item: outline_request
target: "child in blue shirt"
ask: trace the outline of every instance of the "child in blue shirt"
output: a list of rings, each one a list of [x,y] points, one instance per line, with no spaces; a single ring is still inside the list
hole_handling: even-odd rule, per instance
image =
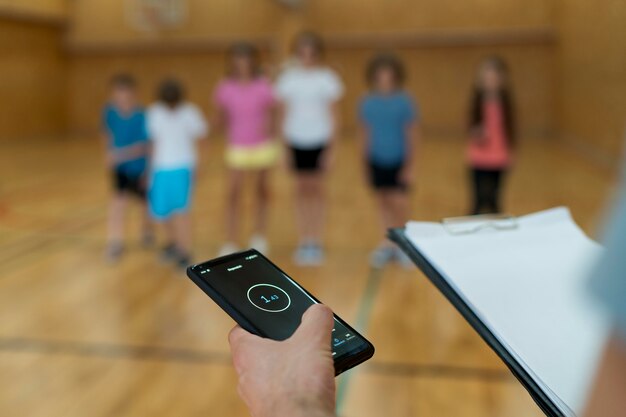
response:
[[[381,54],[373,58],[367,66],[366,77],[371,90],[361,101],[359,110],[361,126],[364,161],[366,165],[370,182],[378,200],[384,234],[388,228],[404,226],[407,220],[409,204],[408,191],[413,178],[413,149],[417,136],[418,116],[416,106],[408,93],[402,89],[405,76],[403,64],[395,55]],[[407,267],[411,264],[409,259],[388,240],[384,240],[372,254],[371,260],[373,267],[380,267],[394,259]]]
[[[145,198],[145,175],[147,166],[148,140],[144,110],[137,104],[135,80],[128,74],[118,74],[112,78],[111,85],[110,102],[106,106],[103,112],[103,136],[106,149],[106,160],[111,172],[114,192],[109,206],[108,241],[106,256],[108,261],[113,262],[118,260],[122,254],[123,248],[124,219],[127,208],[129,197],[136,197],[142,206],[143,220],[143,244],[150,244],[153,239],[150,223],[148,219]]]

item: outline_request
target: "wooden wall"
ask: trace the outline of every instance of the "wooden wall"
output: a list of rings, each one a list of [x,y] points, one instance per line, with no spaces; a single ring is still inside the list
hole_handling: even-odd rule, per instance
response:
[[[467,0],[463,1],[453,0],[322,0],[310,0],[308,4],[308,19],[311,25],[333,33],[344,32],[390,32],[413,31],[417,29],[439,29],[448,30],[458,28],[503,28],[540,27],[550,25],[552,16],[552,2],[545,0]]]
[[[64,53],[62,40],[65,15],[65,2],[58,0],[26,0],[14,1],[0,0],[0,89],[1,93],[0,110],[0,140],[27,137],[58,135],[66,132],[66,58]]]
[[[302,12],[291,12],[268,0],[224,0],[207,2],[200,0],[189,0],[190,18],[184,29],[167,31],[156,36],[131,29],[124,23],[124,9],[119,3],[105,0],[77,1],[73,14],[73,26],[68,38],[71,57],[68,98],[69,126],[78,131],[92,131],[97,125],[99,105],[105,97],[104,83],[113,72],[124,69],[135,73],[142,82],[142,96],[148,100],[158,79],[168,73],[176,74],[190,86],[190,96],[208,110],[210,91],[223,71],[224,49],[230,41],[244,37],[256,40],[274,52],[273,57],[278,59],[288,42],[288,37],[300,28],[313,28],[326,36],[328,45],[328,62],[341,73],[348,87],[346,99],[342,103],[344,125],[349,131],[355,125],[355,104],[365,91],[362,74],[365,63],[372,54],[381,49],[396,49],[406,61],[410,76],[409,87],[422,106],[426,130],[458,135],[464,130],[466,101],[475,68],[481,57],[491,53],[500,53],[512,63],[514,84],[517,90],[522,130],[533,136],[550,130],[553,117],[552,60],[553,37],[550,27],[551,12],[550,2],[539,0],[501,2],[488,0],[455,1],[363,0],[311,0]],[[420,7],[428,8],[428,13],[419,13]]]
[[[68,7],[68,0],[0,0],[0,15],[32,20],[34,19],[51,21],[52,20],[58,21],[63,20],[67,17]]]
[[[626,134],[626,2],[619,0],[607,0],[590,2],[583,0],[559,0],[556,21],[559,37],[557,53],[558,81],[558,99],[557,114],[558,125],[563,134],[564,139],[582,147],[613,163],[618,161]]]

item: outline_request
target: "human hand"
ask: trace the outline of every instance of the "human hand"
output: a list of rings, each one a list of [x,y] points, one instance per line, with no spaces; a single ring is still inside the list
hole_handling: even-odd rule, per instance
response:
[[[276,341],[253,335],[237,326],[228,334],[235,368],[239,377],[238,392],[248,407],[253,417],[333,417],[335,408],[335,395],[334,364],[331,351],[331,334],[334,323],[332,310],[323,305],[317,304],[310,307],[302,317],[302,323],[291,337],[284,341]]]

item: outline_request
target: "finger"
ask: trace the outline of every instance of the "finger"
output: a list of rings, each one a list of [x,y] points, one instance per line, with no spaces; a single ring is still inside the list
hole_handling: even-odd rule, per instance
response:
[[[245,346],[250,346],[250,344],[245,342],[255,337],[239,326],[235,326],[229,333],[228,338],[231,350],[232,361],[236,371],[241,376],[246,366],[249,355],[246,351]]]
[[[238,325],[234,327],[233,327],[229,333],[228,336],[228,340],[231,347],[231,351],[233,349],[240,344],[240,341],[248,335],[250,335],[250,333],[249,333]]]
[[[294,338],[299,339],[303,339],[314,346],[329,349],[332,330],[334,325],[333,313],[330,308],[322,304],[315,304],[308,309],[304,314],[302,318],[302,322],[294,334]]]

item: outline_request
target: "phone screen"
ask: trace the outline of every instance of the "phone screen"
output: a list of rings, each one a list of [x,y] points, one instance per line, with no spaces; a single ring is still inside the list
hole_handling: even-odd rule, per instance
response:
[[[256,251],[243,252],[240,257],[228,258],[223,262],[201,264],[192,268],[193,272],[218,293],[233,308],[264,336],[276,340],[283,340],[291,336],[300,324],[303,313],[316,301],[293,280]],[[332,333],[331,346],[335,358],[347,353],[364,349],[370,344],[335,317],[335,325]]]

